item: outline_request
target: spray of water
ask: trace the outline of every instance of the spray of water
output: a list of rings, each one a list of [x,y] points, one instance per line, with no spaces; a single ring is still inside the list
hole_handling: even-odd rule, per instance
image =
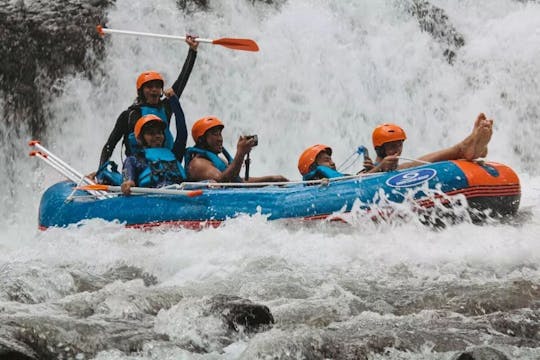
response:
[[[508,164],[519,173],[523,187],[523,207],[530,215],[518,226],[498,223],[476,227],[456,203],[460,221],[442,229],[428,229],[411,215],[418,209],[401,208],[372,222],[358,204],[348,217],[350,225],[329,223],[301,226],[281,222],[269,223],[263,215],[242,216],[217,229],[144,232],[123,229],[123,225],[90,219],[85,225],[39,233],[34,229],[40,192],[62,177],[26,157],[26,139],[9,139],[11,129],[2,124],[3,147],[17,149],[12,157],[0,157],[0,167],[21,176],[17,178],[1,172],[7,189],[0,196],[6,206],[0,212],[3,231],[0,240],[0,269],[5,279],[0,298],[9,299],[15,293],[31,301],[58,300],[80,289],[69,280],[72,273],[102,274],[112,267],[133,266],[151,275],[160,286],[172,286],[194,298],[226,293],[266,302],[282,327],[248,345],[241,337],[227,349],[212,339],[201,339],[201,333],[212,328],[220,335],[212,317],[192,334],[174,324],[187,323],[199,308],[188,301],[158,317],[159,330],[175,338],[199,343],[234,358],[244,350],[257,351],[276,339],[291,336],[287,329],[299,323],[315,327],[357,316],[364,310],[393,314],[399,304],[390,304],[391,295],[376,289],[400,289],[409,294],[439,286],[478,286],[491,281],[538,281],[539,246],[534,234],[539,233],[540,191],[536,154],[540,148],[537,95],[540,91],[539,4],[508,1],[436,1],[465,39],[465,45],[458,50],[452,66],[443,55],[444,45],[419,28],[417,20],[406,11],[409,1],[347,1],[335,2],[299,0],[274,4],[245,1],[209,1],[209,11],[179,12],[174,1],[154,2],[119,0],[109,14],[110,28],[173,34],[195,33],[203,37],[248,37],[257,41],[262,51],[250,53],[201,44],[193,73],[182,98],[189,126],[201,116],[213,114],[225,121],[225,146],[233,151],[239,134],[259,134],[259,145],[252,154],[252,175],[280,173],[292,179],[300,178],[295,167],[299,153],[310,144],[323,143],[332,146],[338,164],[361,144],[371,149],[371,130],[382,121],[402,124],[408,135],[403,155],[413,158],[459,141],[470,132],[475,117],[481,110],[496,121],[488,158]],[[134,100],[136,75],[149,68],[162,72],[168,85],[174,81],[187,53],[186,44],[162,40],[109,36],[105,58],[92,82],[78,75],[62,79],[64,93],[50,102],[48,147],[82,172],[96,171],[100,151],[119,113]],[[186,355],[184,351],[146,345],[146,354],[163,354],[163,358]],[[126,358],[114,351],[100,354],[101,359]],[[369,288],[387,302],[369,297]],[[121,162],[120,148],[116,149],[114,160]],[[143,286],[131,283],[126,288]]]

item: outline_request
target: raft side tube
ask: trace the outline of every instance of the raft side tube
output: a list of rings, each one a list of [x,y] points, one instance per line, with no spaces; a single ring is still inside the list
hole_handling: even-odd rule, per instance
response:
[[[462,160],[455,160],[454,163],[462,170],[466,177],[469,185],[467,189],[461,191],[466,197],[470,207],[482,211],[490,209],[494,215],[504,216],[515,215],[519,209],[521,194],[521,188],[519,179],[516,173],[506,165],[494,162],[477,162]]]

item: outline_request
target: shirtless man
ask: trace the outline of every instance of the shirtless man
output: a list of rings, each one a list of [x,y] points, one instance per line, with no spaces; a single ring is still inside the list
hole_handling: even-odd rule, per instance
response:
[[[406,138],[404,131],[398,126],[391,124],[384,124],[377,127],[373,133],[373,140],[377,155],[375,165],[369,158],[364,162],[364,166],[367,170],[367,173],[391,171],[394,170],[408,168],[420,165],[424,162],[432,162],[462,159],[471,160],[485,157],[488,151],[487,146],[491,138],[493,130],[493,119],[487,119],[484,113],[480,113],[477,117],[470,135],[460,142],[448,148],[424,155],[415,161],[399,164],[399,160],[403,147],[403,143]]]

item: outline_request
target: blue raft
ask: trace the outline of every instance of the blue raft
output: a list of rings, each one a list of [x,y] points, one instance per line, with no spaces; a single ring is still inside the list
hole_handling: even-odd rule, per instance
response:
[[[415,188],[422,190],[413,192],[414,201],[425,207],[433,206],[434,193],[452,196],[460,194],[464,195],[472,209],[489,210],[501,215],[515,214],[518,210],[521,193],[519,179],[513,170],[502,164],[492,162],[480,163],[460,160],[434,163],[404,170],[321,182],[314,184],[293,183],[279,186],[268,186],[252,188],[242,187],[204,188],[201,195],[194,197],[150,194],[126,196],[120,195],[104,199],[93,197],[83,190],[74,190],[75,184],[71,182],[59,182],[47,189],[42,197],[39,212],[39,228],[44,229],[51,227],[64,227],[88,219],[98,218],[110,221],[119,221],[129,227],[146,227],[166,224],[194,228],[210,225],[219,225],[222,221],[243,214],[261,213],[271,219],[323,219],[339,211],[350,211],[354,202],[358,200],[367,211],[382,196],[391,203],[403,203]],[[426,189],[432,189],[436,191],[430,194]]]

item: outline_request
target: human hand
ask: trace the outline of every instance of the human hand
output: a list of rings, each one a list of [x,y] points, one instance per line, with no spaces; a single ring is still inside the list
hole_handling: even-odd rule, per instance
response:
[[[98,172],[93,171],[95,172],[92,172],[86,175],[85,177],[87,178],[95,181],[96,180],[95,177],[97,173]]]
[[[362,171],[367,171],[371,170],[375,167],[373,163],[372,159],[367,156],[364,156],[364,160],[363,164],[364,170]]]
[[[131,194],[131,190],[130,189],[136,185],[134,181],[132,180],[125,180],[121,185],[121,190],[125,195],[129,195]]]
[[[168,98],[172,97],[172,96],[176,95],[173,89],[172,88],[168,88],[163,91],[163,94]]]
[[[241,155],[245,155],[251,151],[251,150],[255,145],[255,139],[252,137],[244,136],[240,136],[237,145],[237,152]]]
[[[390,155],[383,158],[383,159],[377,167],[379,172],[383,172],[392,171],[396,170],[398,166],[399,158],[397,155]]]
[[[192,50],[197,51],[197,50],[199,43],[200,42],[196,41],[197,35],[187,34],[186,35],[186,39],[185,41],[189,46]]]

